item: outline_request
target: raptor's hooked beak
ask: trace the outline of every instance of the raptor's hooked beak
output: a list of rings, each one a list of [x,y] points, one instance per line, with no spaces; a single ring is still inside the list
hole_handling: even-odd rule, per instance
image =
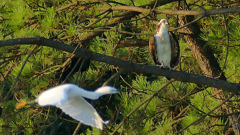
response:
[[[169,24],[167,19],[165,22],[166,26],[167,25]]]

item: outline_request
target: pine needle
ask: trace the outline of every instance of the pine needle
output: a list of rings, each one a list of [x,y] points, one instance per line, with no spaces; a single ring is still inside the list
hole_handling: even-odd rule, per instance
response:
[[[23,100],[20,100],[20,102],[16,104],[16,109],[20,109],[24,107],[25,105],[26,107],[27,102]]]

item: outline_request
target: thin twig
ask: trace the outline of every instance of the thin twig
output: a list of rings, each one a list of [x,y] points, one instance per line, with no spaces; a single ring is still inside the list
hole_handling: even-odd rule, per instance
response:
[[[79,122],[72,135],[77,135],[78,132],[80,128],[81,124],[81,122]]]
[[[79,62],[80,62],[81,58],[79,58],[77,62],[74,66],[70,72],[67,76],[62,83],[65,83],[66,81],[70,76],[75,69]],[[80,45],[77,45],[71,55],[73,56],[71,57],[69,57],[71,58],[67,60],[73,59],[72,58],[74,57],[74,53],[77,49],[79,46]]]
[[[23,63],[21,68],[13,84],[11,88],[5,96],[3,101],[5,101],[8,97],[10,93],[16,89],[16,84],[18,83],[19,79],[20,76],[28,60],[33,53],[39,46],[36,45],[33,49],[28,55],[24,62]]]
[[[95,24],[102,20],[110,13],[112,13],[108,10],[104,12],[106,12],[107,13],[103,14],[103,16],[91,23],[86,26],[87,27],[85,28],[90,27]]]
[[[81,72],[81,70],[83,66],[84,62],[85,64],[86,59],[83,59],[81,64],[78,70],[78,73],[75,80],[75,84],[76,84]]]
[[[108,85],[108,83],[123,73],[124,73],[125,70],[124,69],[120,69],[120,70],[109,78],[102,86],[104,86]]]
[[[201,16],[186,24],[182,26],[172,29],[171,31],[175,31],[179,29],[181,29],[187,26],[196,22],[206,16],[206,14],[202,14]]]
[[[223,64],[221,72],[219,76],[221,76],[222,73],[223,75],[223,73],[226,68],[227,62],[229,51],[229,45],[230,45],[229,41],[230,37],[229,36],[228,23],[225,15],[223,15],[224,19],[224,23],[226,31],[226,38],[227,36],[226,45],[226,55],[224,60],[224,64]]]
[[[84,63],[86,59],[83,59],[83,60],[78,71],[78,72],[77,76],[75,80],[75,85],[77,82],[78,78],[80,74],[80,72]],[[73,135],[76,135],[78,132],[81,126],[81,122],[78,122],[78,124],[74,131]],[[80,57],[79,59],[81,59]],[[77,66],[77,63],[76,64]]]

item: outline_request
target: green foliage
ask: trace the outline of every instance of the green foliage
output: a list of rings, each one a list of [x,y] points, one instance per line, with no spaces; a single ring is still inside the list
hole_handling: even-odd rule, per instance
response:
[[[168,118],[167,119],[167,114],[163,114],[162,118],[163,120],[157,124],[157,125],[154,131],[150,133],[154,135],[155,134],[163,135],[164,134],[169,134],[169,135],[173,134],[172,127],[173,120]]]
[[[210,96],[208,92],[204,92],[202,93],[197,93],[192,99],[191,97],[191,102],[193,106],[201,110],[201,112],[199,112],[199,110],[194,109],[189,111],[189,112],[185,118],[185,119],[181,121],[181,125],[186,126],[197,120],[201,118],[201,116],[215,108],[219,103],[218,101]],[[214,124],[224,125],[223,121],[218,121],[215,119],[210,117],[206,117],[203,121],[196,125],[191,125],[193,126],[189,127],[189,131],[185,131],[185,134],[190,134],[187,132],[196,133],[204,132],[208,133],[210,131],[204,131],[207,125],[211,122],[216,123]],[[211,132],[219,132],[224,129],[220,127],[215,127],[217,128],[213,128]],[[213,112],[216,114],[221,111],[220,110],[220,108]]]
[[[56,23],[57,24],[59,23],[55,21],[59,19],[56,18],[56,9],[55,11],[54,7],[50,7],[52,8],[48,8],[46,11],[46,15],[45,13],[44,20],[43,18],[41,24],[42,22],[42,27],[46,30],[52,28],[52,27],[56,27]]]

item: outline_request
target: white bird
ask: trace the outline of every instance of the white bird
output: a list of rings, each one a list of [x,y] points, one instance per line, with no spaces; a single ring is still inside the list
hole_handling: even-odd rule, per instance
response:
[[[59,108],[64,112],[73,118],[79,121],[84,124],[92,126],[102,130],[103,128],[103,124],[107,124],[109,122],[107,121],[104,122],[92,105],[87,102],[84,98],[93,99],[91,100],[96,100],[100,97],[107,94],[112,94],[120,92],[116,88],[108,86],[104,86],[99,88],[94,91],[88,91],[81,88],[74,84],[63,84],[49,89],[41,93],[35,101],[36,102],[41,106],[52,105],[50,106],[55,106]]]
[[[173,69],[173,67],[177,65],[179,61],[180,51],[178,42],[174,34],[168,31],[168,20],[166,19],[161,19],[159,23],[156,25],[156,29],[154,34],[149,40],[149,51],[155,65],[159,65],[161,67]]]

